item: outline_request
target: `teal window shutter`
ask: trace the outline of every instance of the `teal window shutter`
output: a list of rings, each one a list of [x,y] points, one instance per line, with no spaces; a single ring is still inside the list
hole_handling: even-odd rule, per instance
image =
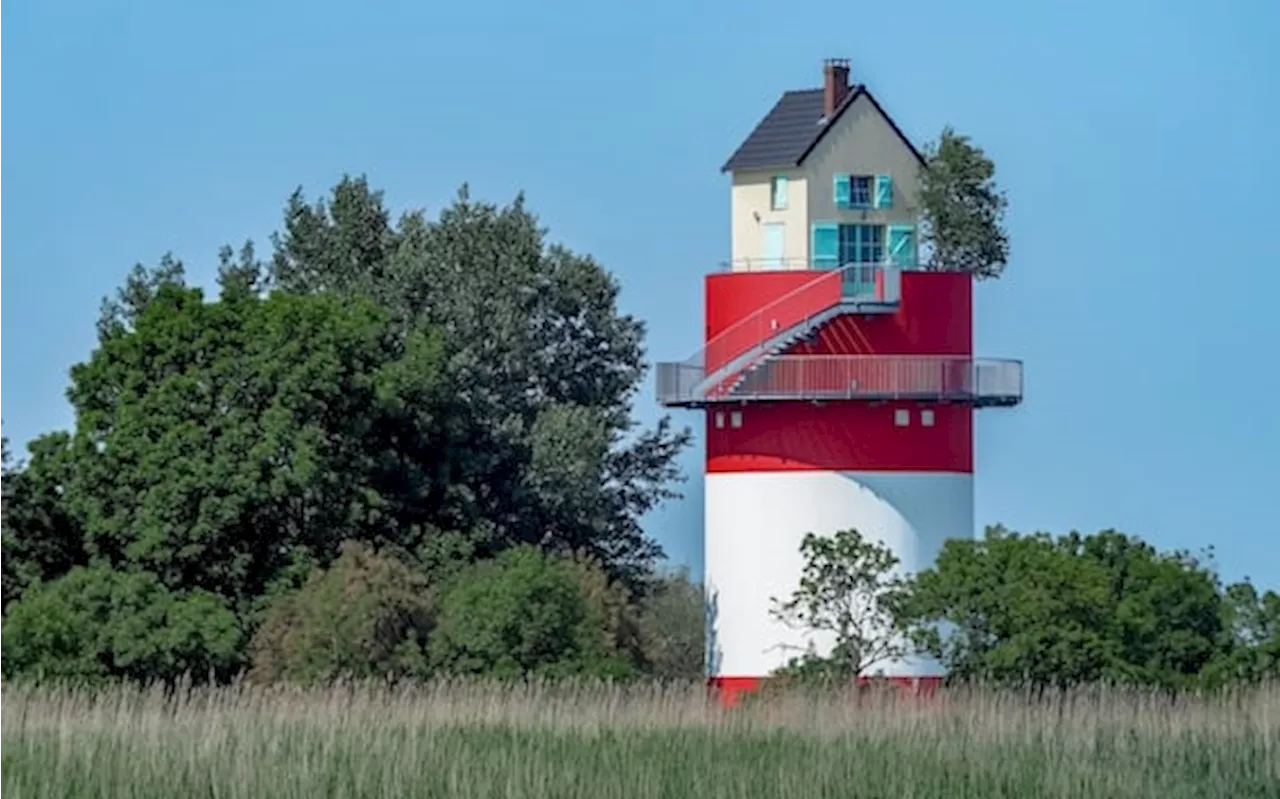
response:
[[[888,208],[892,207],[893,188],[891,175],[881,174],[876,176],[875,183],[875,208]]]
[[[814,268],[834,268],[838,265],[839,255],[839,226],[834,223],[813,223],[812,228],[812,238],[811,261]]]
[[[780,175],[774,177],[772,181],[772,189],[771,206],[772,210],[785,210],[788,205],[788,177]]]
[[[847,208],[851,206],[851,196],[852,192],[850,175],[846,174],[836,174],[834,177],[834,185],[833,189],[834,199],[834,203],[837,208]]]
[[[914,268],[916,264],[916,239],[914,225],[893,225],[888,227],[888,238],[889,260],[894,266],[905,268]]]

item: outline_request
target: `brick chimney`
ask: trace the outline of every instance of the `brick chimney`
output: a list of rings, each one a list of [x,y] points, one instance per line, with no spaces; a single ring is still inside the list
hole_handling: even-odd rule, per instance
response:
[[[849,92],[850,63],[848,59],[829,58],[824,63],[824,95],[823,114],[825,118],[830,118]]]

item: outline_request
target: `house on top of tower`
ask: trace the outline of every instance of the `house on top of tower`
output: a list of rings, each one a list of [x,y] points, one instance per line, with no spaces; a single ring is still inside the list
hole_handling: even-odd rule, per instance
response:
[[[831,269],[853,263],[914,267],[918,261],[918,178],[925,159],[864,84],[851,84],[847,59],[829,59],[824,64],[824,87],[785,92],[721,168],[732,175],[730,268],[734,271],[794,269]]]

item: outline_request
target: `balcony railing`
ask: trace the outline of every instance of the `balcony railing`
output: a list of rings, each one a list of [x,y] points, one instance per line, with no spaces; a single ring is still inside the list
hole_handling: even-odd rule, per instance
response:
[[[738,258],[717,263],[715,271],[722,272],[803,271],[835,271],[839,268],[825,263],[817,263],[813,258],[803,258],[787,257],[785,258]],[[904,265],[886,260],[882,262],[857,264],[863,267],[891,267],[906,271],[913,271],[921,268],[913,265]]]
[[[811,259],[795,258],[743,258],[719,262],[716,271],[723,272],[778,271],[811,270],[824,269],[829,271],[831,267],[818,267],[814,265]]]
[[[954,356],[860,355],[783,355],[767,358],[742,372],[710,383],[703,368],[687,362],[657,364],[657,391],[659,402],[668,406],[700,406],[712,403],[799,400],[905,400],[966,403],[981,407],[1018,405],[1022,397],[1022,363],[1016,360],[980,359]]]

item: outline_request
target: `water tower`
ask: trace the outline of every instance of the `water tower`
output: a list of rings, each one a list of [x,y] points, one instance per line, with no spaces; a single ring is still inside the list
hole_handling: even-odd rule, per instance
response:
[[[850,84],[848,61],[828,60],[822,88],[785,92],[723,167],[731,176],[731,259],[705,279],[705,346],[689,360],[657,366],[657,396],[664,406],[698,409],[705,413],[705,580],[708,598],[710,679],[728,698],[751,688],[809,644],[824,652],[833,643],[770,619],[770,596],[789,597],[803,569],[799,545],[804,535],[852,528],[893,548],[907,573],[931,566],[945,539],[974,535],[974,409],[1015,406],[1022,398],[1021,363],[973,357],[972,279],[968,274],[918,269],[917,180],[924,159],[864,85]],[[926,659],[912,658],[876,665],[892,681],[940,681],[942,669]]]

